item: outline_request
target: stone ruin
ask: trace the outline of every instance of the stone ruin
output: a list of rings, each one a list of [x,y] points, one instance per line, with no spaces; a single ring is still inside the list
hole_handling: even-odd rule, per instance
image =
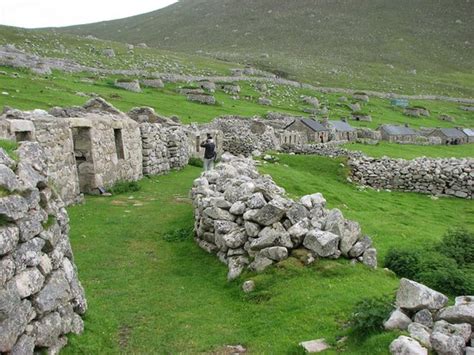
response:
[[[464,296],[456,297],[454,305],[448,307],[448,297],[419,283],[406,279],[401,279],[396,298],[396,308],[384,324],[385,329],[407,331],[409,336],[401,335],[390,344],[390,352],[394,355],[410,354],[417,355],[428,355],[428,351],[433,351],[440,355],[468,355],[474,353],[474,334],[472,330],[474,323],[474,296]]]
[[[87,305],[83,289],[79,280],[69,239],[69,220],[65,205],[48,181],[45,153],[37,142],[22,142],[17,152],[20,161],[15,162],[0,148],[0,181],[2,192],[0,203],[0,353],[29,354],[43,350],[56,355],[67,342],[66,335],[70,333],[79,334],[83,331],[83,321],[81,317],[87,309]]]
[[[220,260],[229,267],[228,280],[236,279],[246,268],[259,272],[271,265],[292,256],[302,256],[307,264],[318,258],[331,258],[336,259],[342,256],[361,262],[373,268],[377,266],[376,252],[369,237],[363,235],[358,223],[345,219],[339,209],[326,209],[326,201],[320,193],[302,197],[298,202],[287,197],[284,190],[276,185],[269,176],[262,176],[256,171],[254,160],[238,157],[225,153],[216,169],[202,174],[193,184],[192,195],[195,214],[195,234],[198,245],[209,253],[216,253]]]

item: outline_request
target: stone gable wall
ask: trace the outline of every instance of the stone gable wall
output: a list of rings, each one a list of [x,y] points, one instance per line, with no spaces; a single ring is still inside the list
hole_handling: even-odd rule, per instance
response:
[[[79,280],[69,239],[69,219],[64,203],[48,183],[47,166],[44,152],[38,143],[23,142],[18,150],[19,162],[14,162],[0,148],[0,182],[3,193],[0,201],[0,352],[10,352],[14,354],[31,354],[35,351],[46,350],[51,353],[57,353],[67,342],[67,333],[80,334],[83,330],[83,321],[81,317],[87,309],[87,305],[83,289]]]

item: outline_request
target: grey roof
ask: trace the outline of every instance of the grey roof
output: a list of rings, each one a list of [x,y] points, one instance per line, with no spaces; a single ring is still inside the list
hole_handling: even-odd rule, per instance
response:
[[[457,138],[466,138],[466,134],[462,133],[464,132],[459,129],[455,128],[439,128],[438,130],[442,132],[446,137]]]
[[[328,121],[329,124],[331,128],[333,128],[338,132],[352,132],[356,130],[356,129],[346,122],[342,121]]]
[[[394,125],[382,125],[379,130],[382,130],[388,134],[389,135],[394,135],[398,136],[399,135],[416,135],[416,132],[412,129],[410,127]]]
[[[465,132],[463,133],[470,137],[474,137],[474,129],[469,128],[465,128],[461,131]]]
[[[328,131],[329,130],[320,123],[314,120],[305,118],[300,118],[297,120],[299,120],[306,126],[312,130],[316,132],[324,131]],[[289,127],[297,121],[295,120],[286,127],[287,128]]]

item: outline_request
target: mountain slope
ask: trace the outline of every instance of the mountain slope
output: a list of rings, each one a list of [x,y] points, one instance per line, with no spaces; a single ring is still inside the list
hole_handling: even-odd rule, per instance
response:
[[[171,6],[154,12],[124,19],[60,29],[67,32],[132,43],[145,42],[149,45],[171,50],[192,53],[197,52],[224,59],[248,63],[276,71],[283,75],[314,83],[341,85],[410,93],[427,92],[473,96],[474,34],[470,19],[474,13],[474,3],[467,0],[296,0],[292,1],[272,0],[183,0]]]

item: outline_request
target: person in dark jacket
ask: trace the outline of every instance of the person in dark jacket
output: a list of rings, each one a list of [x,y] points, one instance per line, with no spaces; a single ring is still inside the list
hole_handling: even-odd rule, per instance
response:
[[[205,171],[212,170],[214,167],[214,162],[216,158],[217,155],[216,150],[216,146],[212,138],[211,134],[207,134],[207,138],[206,141],[202,142],[200,146],[204,148],[205,148],[204,159],[204,169]]]

